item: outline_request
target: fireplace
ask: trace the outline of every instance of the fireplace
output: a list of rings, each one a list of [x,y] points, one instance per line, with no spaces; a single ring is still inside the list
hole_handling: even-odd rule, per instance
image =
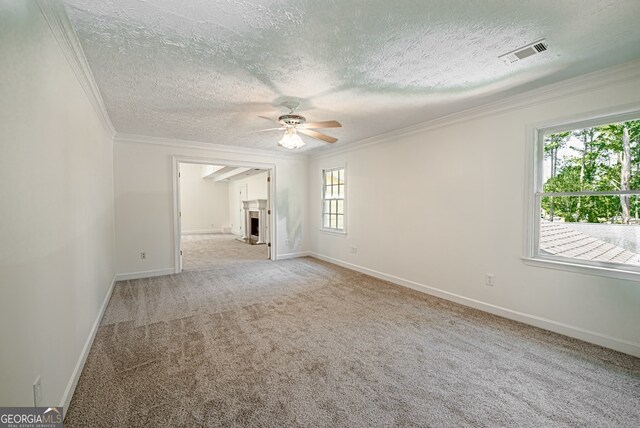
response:
[[[260,235],[259,231],[260,231],[259,227],[260,225],[259,212],[257,211],[250,211],[250,239],[253,241],[257,242],[259,239]]]
[[[242,201],[245,217],[245,221],[243,229],[243,236],[239,239],[250,244],[267,244],[267,229],[269,221],[267,217],[267,199],[260,199],[258,200],[252,200]]]

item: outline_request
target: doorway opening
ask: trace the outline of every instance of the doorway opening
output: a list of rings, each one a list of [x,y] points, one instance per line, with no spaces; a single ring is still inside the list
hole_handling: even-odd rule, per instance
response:
[[[217,266],[241,264],[263,260],[274,260],[274,246],[271,239],[275,228],[273,210],[273,194],[275,166],[267,164],[241,164],[225,161],[174,157],[174,236],[176,263],[176,272],[206,270],[213,269]]]

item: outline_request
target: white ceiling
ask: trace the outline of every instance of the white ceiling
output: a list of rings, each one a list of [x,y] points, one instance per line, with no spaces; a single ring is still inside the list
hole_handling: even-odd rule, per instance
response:
[[[276,150],[281,131],[254,133],[271,125],[257,115],[275,117],[288,111],[280,103],[292,98],[301,100],[298,112],[313,121],[337,119],[344,127],[325,132],[339,139],[333,146],[339,146],[418,123],[601,68],[640,58],[640,0],[489,0],[485,1],[363,0],[189,0],[64,0],[69,17],[80,39],[114,125],[118,132]],[[550,50],[507,67],[497,56],[542,38],[547,38]],[[332,145],[303,136],[308,145],[297,151],[316,152]]]

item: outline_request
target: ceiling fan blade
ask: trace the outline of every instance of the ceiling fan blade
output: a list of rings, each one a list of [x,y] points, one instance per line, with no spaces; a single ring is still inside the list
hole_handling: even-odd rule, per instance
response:
[[[297,127],[296,130],[298,132],[309,136],[318,139],[322,140],[329,143],[334,143],[339,140],[337,140],[337,139],[321,133],[308,129],[303,128],[301,127]]]
[[[332,120],[331,121],[311,122],[305,123],[304,126],[306,128],[335,128],[342,127],[342,126],[338,121]]]
[[[267,120],[271,122],[275,122],[278,123],[278,120],[274,119],[264,116],[257,116],[263,119]]]
[[[277,130],[284,130],[287,128],[281,127],[279,128],[271,128],[265,129],[254,131],[255,132],[261,132]]]

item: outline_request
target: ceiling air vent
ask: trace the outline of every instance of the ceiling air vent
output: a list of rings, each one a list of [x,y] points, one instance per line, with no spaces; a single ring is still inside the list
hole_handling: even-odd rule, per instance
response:
[[[498,57],[501,59],[508,65],[515,63],[521,60],[536,54],[546,51],[548,47],[548,42],[544,39],[542,39],[523,47],[517,49],[508,53],[504,54]]]

